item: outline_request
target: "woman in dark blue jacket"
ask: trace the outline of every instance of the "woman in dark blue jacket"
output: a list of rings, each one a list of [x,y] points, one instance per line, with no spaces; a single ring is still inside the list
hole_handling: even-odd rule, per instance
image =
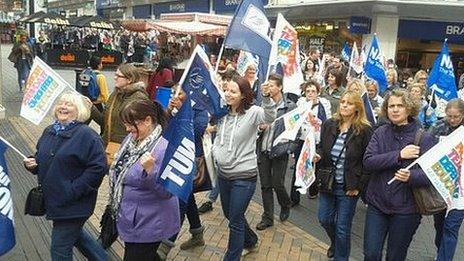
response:
[[[24,160],[25,168],[38,175],[38,179],[43,188],[46,212],[46,218],[53,221],[51,248],[51,259],[59,261],[72,260],[73,249],[75,245],[89,260],[107,260],[107,254],[103,249],[83,228],[85,222],[93,213],[95,207],[98,189],[107,170],[106,158],[102,141],[98,134],[83,123],[91,116],[89,107],[80,94],[63,94],[54,109],[55,122],[45,129],[36,146],[37,151],[35,156]]]
[[[388,123],[378,128],[374,133],[365,152],[363,161],[366,169],[372,173],[369,182],[366,195],[368,206],[365,223],[364,240],[364,260],[382,260],[382,249],[388,234],[386,260],[405,260],[410,243],[421,221],[421,216],[417,211],[411,187],[432,186],[423,172],[419,167],[408,170],[404,169],[422,154],[435,145],[435,139],[429,134],[425,132],[418,146],[414,145],[416,133],[422,127],[416,118],[419,111],[419,106],[405,90],[394,89],[386,97],[382,107],[382,114],[390,119]],[[394,177],[395,181],[390,185],[386,183]]]

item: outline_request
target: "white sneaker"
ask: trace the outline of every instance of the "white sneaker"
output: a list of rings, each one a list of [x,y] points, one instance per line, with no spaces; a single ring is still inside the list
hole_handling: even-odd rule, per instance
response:
[[[244,248],[241,255],[243,257],[251,253],[256,252],[258,251],[259,241],[252,247],[248,248]]]

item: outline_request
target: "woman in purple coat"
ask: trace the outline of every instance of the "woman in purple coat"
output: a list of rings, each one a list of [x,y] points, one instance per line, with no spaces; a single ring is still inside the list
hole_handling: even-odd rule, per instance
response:
[[[421,127],[416,117],[419,111],[420,105],[415,103],[406,91],[394,88],[386,97],[382,107],[382,114],[388,117],[390,122],[378,128],[374,133],[365,152],[363,161],[365,169],[371,172],[370,179],[367,190],[366,199],[368,206],[366,216],[364,236],[364,260],[382,260],[382,248],[388,235],[386,255],[386,260],[393,260],[398,261],[405,260],[408,248],[421,221],[421,216],[417,210],[411,187],[432,186],[423,171],[418,167],[407,170],[405,168],[434,145],[435,140],[429,133],[424,133],[418,145],[414,145],[416,134]],[[386,183],[394,177],[395,181],[390,185]]]
[[[167,239],[179,232],[180,226],[179,206],[177,197],[171,195],[161,184],[155,183],[159,176],[164,154],[168,143],[161,135],[167,120],[167,116],[159,104],[146,99],[130,102],[122,111],[120,116],[129,134],[123,142],[110,169],[111,199],[111,204],[117,216],[117,227],[119,235],[125,244],[124,261],[135,260],[155,260],[157,248],[163,239]]]

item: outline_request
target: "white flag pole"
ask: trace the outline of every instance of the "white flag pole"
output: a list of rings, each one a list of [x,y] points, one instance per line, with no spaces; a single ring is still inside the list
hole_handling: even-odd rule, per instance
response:
[[[0,140],[4,142],[6,145],[12,149],[17,153],[24,159],[29,158],[26,156],[10,143],[2,137],[0,135]]]
[[[405,168],[404,169],[404,170],[408,170],[417,163],[418,160],[417,159]],[[394,177],[386,183],[389,185],[391,185],[396,179],[396,177]]]

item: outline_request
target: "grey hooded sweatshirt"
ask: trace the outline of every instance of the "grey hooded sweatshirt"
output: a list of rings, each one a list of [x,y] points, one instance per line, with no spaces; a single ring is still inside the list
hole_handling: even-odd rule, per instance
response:
[[[224,178],[231,180],[242,179],[249,179],[257,176],[257,164],[256,145],[258,125],[265,123],[269,124],[273,122],[276,116],[276,110],[274,102],[268,97],[263,97],[262,103],[262,107],[254,105],[244,112],[244,114],[234,114],[230,113],[224,117],[218,122],[217,127],[218,131],[213,146],[213,156],[219,169],[219,175]]]

